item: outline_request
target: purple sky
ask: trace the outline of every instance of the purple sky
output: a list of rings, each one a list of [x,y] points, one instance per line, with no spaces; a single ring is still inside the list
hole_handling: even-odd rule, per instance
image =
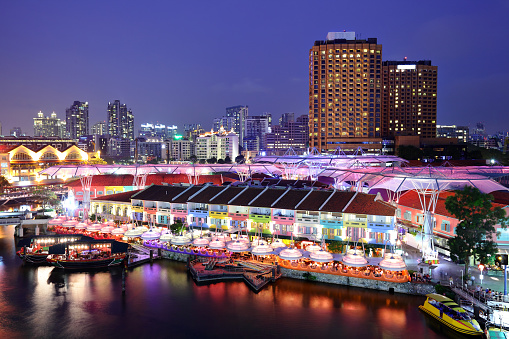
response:
[[[99,1],[82,1],[0,1],[0,120],[6,135],[12,126],[21,126],[25,134],[33,134],[33,118],[40,109],[47,115],[54,111],[62,118],[74,100],[89,101],[91,124],[106,118],[107,103],[116,99],[126,103],[133,111],[137,126],[143,122],[158,122],[168,124],[202,123],[206,129],[211,127],[212,118],[221,116],[229,105],[249,105],[251,115],[269,112],[278,118],[283,112],[308,113],[308,53],[315,40],[323,40],[329,31],[355,31],[363,38],[376,37],[383,46],[383,60],[399,60],[406,56],[409,60],[430,59],[438,67],[438,124],[474,125],[478,121],[484,121],[488,131],[509,130],[509,109],[505,99],[509,94],[509,2],[500,0],[487,2],[475,1],[324,1]]]

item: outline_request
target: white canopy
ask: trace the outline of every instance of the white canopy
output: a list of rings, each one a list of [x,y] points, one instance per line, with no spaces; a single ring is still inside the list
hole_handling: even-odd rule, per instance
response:
[[[368,265],[368,262],[364,256],[360,251],[354,250],[349,250],[346,255],[344,255],[342,260],[345,265],[355,267],[364,267]]]
[[[250,247],[248,243],[238,240],[230,242],[226,245],[227,250],[231,252],[244,252],[248,251]]]
[[[199,237],[201,238],[198,238],[193,241],[193,245],[196,246],[200,247],[204,247],[209,245],[209,240],[205,238]]]
[[[209,248],[214,249],[224,249],[225,247],[225,242],[223,241],[218,240],[214,240],[209,243]]]
[[[395,271],[402,271],[406,269],[407,268],[405,263],[401,256],[397,254],[391,253],[389,253],[385,255],[383,260],[379,262],[379,267],[386,270]]]
[[[254,246],[256,247],[252,248],[251,253],[254,255],[268,255],[273,253],[273,248],[265,244],[260,244],[262,245]]]
[[[187,245],[191,243],[191,238],[187,236],[179,235],[181,236],[175,236],[170,240],[171,244],[175,245],[179,245],[179,246],[183,245]]]
[[[288,260],[297,260],[302,258],[303,256],[301,251],[295,248],[289,249],[291,248],[286,248],[288,249],[283,249],[278,255],[281,259]]]
[[[309,256],[311,260],[318,262],[330,262],[334,260],[332,254],[326,251],[322,250],[318,250],[318,251],[311,252]]]

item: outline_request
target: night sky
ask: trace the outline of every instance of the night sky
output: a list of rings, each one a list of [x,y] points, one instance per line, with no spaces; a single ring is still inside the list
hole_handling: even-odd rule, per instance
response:
[[[136,125],[149,121],[170,124],[201,123],[207,129],[211,127],[213,118],[223,115],[227,106],[249,105],[250,116],[270,111],[276,118],[285,112],[308,114],[308,53],[315,40],[323,40],[329,31],[355,31],[362,39],[374,37],[383,45],[383,60],[400,60],[407,56],[408,60],[431,59],[433,64],[438,66],[438,124],[474,125],[478,121],[484,121],[488,131],[509,130],[509,110],[506,99],[509,95],[509,1],[328,1],[90,1],[5,1],[0,1],[0,119],[5,135],[12,126],[20,126],[27,135],[33,134],[33,117],[41,110],[48,115],[54,110],[60,118],[65,117],[65,110],[74,100],[88,101],[90,108],[90,125],[106,118],[107,102],[119,99],[134,111]]]

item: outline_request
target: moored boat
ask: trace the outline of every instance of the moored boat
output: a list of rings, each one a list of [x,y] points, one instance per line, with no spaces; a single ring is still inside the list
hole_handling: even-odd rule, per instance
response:
[[[470,318],[467,312],[451,299],[438,294],[431,293],[426,295],[427,299],[423,305],[418,308],[444,325],[460,333],[469,335],[480,336],[484,334],[476,320]]]
[[[79,234],[75,235],[46,235],[34,236],[22,239],[17,244],[17,246],[22,248],[16,252],[17,256],[28,263],[35,264],[46,264],[49,253],[49,247],[57,244],[61,244],[69,242],[74,242],[85,239],[93,239],[91,238]]]
[[[501,326],[496,326],[496,325],[489,322],[487,322],[485,326],[485,334],[487,339],[509,339],[509,331],[505,329]]]
[[[78,241],[71,244],[58,244],[49,248],[49,254],[47,261],[52,265],[58,268],[80,270],[105,268],[120,265],[127,256],[128,249],[129,245],[126,243],[108,239],[101,240],[95,239],[89,239],[82,241]]]

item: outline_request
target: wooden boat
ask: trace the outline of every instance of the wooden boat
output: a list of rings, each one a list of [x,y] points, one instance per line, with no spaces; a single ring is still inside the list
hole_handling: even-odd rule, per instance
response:
[[[418,308],[444,325],[460,333],[469,335],[482,336],[483,332],[476,320],[470,318],[467,312],[451,299],[438,294],[431,293],[426,295],[427,298],[424,304]]]
[[[124,261],[128,254],[128,249],[129,245],[126,243],[108,239],[87,239],[89,240],[78,241],[73,243],[59,244],[49,248],[49,254],[47,261],[52,265],[59,268],[73,270],[100,269],[119,265]]]
[[[22,248],[16,252],[17,256],[21,258],[25,262],[33,264],[46,264],[49,253],[48,251],[50,246],[57,244],[87,239],[91,239],[93,238],[77,234],[75,235],[52,235],[48,236],[46,235],[34,236],[22,239],[18,242],[17,246]]]

